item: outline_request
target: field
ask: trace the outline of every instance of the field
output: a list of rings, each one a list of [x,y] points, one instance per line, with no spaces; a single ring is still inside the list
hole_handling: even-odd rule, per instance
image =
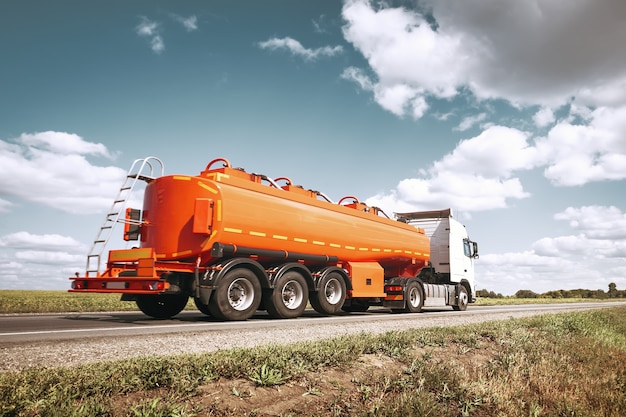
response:
[[[98,294],[70,293],[60,290],[43,290],[39,291],[17,290],[0,290],[0,314],[42,313],[84,312],[113,311],[125,311],[138,310],[134,302],[121,302],[119,294]],[[508,298],[478,298],[476,305],[492,305],[538,303],[557,303],[591,301],[601,301],[578,298],[557,299],[547,298],[536,298],[522,299],[510,297]],[[186,309],[196,309],[194,302],[190,301]]]
[[[28,369],[21,372],[0,374],[0,416],[396,416],[626,416],[626,308],[607,305],[607,309],[485,323],[463,327],[423,329],[374,335],[347,336],[318,342],[297,343],[289,346],[226,350],[212,353],[169,357],[151,357],[68,368]]]

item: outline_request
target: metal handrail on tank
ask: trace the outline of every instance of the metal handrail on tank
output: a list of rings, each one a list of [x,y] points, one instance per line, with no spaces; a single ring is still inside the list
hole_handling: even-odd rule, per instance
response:
[[[216,158],[209,162],[206,167],[205,170],[205,171],[209,171],[211,166],[216,163],[218,162],[222,162],[224,163],[223,167],[231,168],[231,165],[228,159],[219,157],[221,158]]]
[[[274,179],[274,182],[278,183],[280,181],[284,181],[286,182],[288,186],[293,185],[293,183],[291,179],[287,177],[278,177]]]
[[[350,195],[349,195],[341,198],[337,203],[339,205],[343,205],[341,204],[345,201],[343,200],[352,199],[353,201],[353,203],[358,204],[360,203],[359,199],[357,197]]]
[[[156,165],[160,166],[160,176],[164,176],[164,163],[157,157],[150,156],[142,159],[136,159],[132,164],[117,195],[112,204],[111,208],[105,218],[87,255],[86,272],[86,276],[89,276],[91,272],[99,275],[102,255],[105,250],[115,227],[119,223],[127,223],[137,225],[141,225],[141,219],[137,220],[127,220],[125,211],[127,204],[138,181],[151,182],[156,178],[155,173]]]

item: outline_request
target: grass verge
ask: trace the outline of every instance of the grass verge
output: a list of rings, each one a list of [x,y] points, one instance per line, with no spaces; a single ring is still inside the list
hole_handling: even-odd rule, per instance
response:
[[[79,312],[138,311],[135,302],[121,302],[119,294],[75,293],[59,290],[0,290],[0,314],[52,313]],[[559,299],[547,298],[537,298],[521,299],[513,297],[507,298],[479,298],[475,305],[499,305],[551,303],[585,302],[595,302],[603,300],[576,298],[563,298]],[[193,310],[197,309],[191,298],[185,309]],[[617,301],[621,299],[613,299]]]
[[[0,416],[262,416],[266,415],[355,416],[566,416],[624,416],[626,410],[626,307],[616,307],[585,312],[540,316],[449,328],[420,329],[376,335],[364,334],[290,345],[222,351],[206,354],[143,358],[69,368],[32,369],[0,374]]]
[[[54,313],[77,312],[97,312],[120,311],[137,311],[138,309],[134,302],[124,302],[120,300],[120,294],[75,293],[59,290],[0,290],[0,314]],[[196,308],[191,299],[186,308]]]

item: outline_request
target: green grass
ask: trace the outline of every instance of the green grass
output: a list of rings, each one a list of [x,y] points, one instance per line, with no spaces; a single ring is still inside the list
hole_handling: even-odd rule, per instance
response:
[[[136,311],[138,306],[133,302],[121,302],[119,294],[75,293],[59,290],[0,290],[0,314],[45,313],[87,312],[124,311]],[[568,299],[537,298],[521,299],[511,297],[509,298],[479,298],[475,305],[499,305],[541,303],[590,302],[601,300],[576,298]],[[185,309],[196,309],[191,299]],[[618,301],[623,299],[613,299]]]
[[[612,299],[575,298],[518,298],[514,297],[496,298],[479,297],[474,305],[490,306],[495,305],[509,305],[532,304],[544,304],[567,303],[592,302],[601,302],[621,301],[625,300],[616,298]]]
[[[58,290],[0,290],[0,314],[48,313],[81,312],[129,311],[134,311],[138,310],[135,302],[124,302],[120,301],[120,294],[76,293],[70,293],[66,291]],[[188,304],[188,308],[195,308],[193,301]]]
[[[42,368],[0,374],[0,416],[261,416],[265,407],[285,405],[277,415],[362,416],[623,416],[626,410],[626,307],[609,307],[599,310],[498,321],[460,327],[420,329],[376,335],[364,334],[290,345],[228,350],[205,354],[140,358],[68,368]],[[384,366],[364,366],[365,357],[377,358]]]

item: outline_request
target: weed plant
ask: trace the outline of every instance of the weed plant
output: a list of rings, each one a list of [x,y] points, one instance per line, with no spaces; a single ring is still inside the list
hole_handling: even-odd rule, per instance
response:
[[[301,393],[289,399],[280,415],[395,416],[626,416],[626,308],[620,307],[585,312],[549,315],[449,328],[420,329],[376,335],[364,334],[290,345],[228,350],[205,354],[138,358],[111,363],[101,363],[69,368],[40,368],[0,374],[0,416],[217,416],[263,415],[256,402],[261,395],[276,396],[274,407],[286,392],[301,387]],[[363,367],[363,357],[384,358],[384,367]],[[220,400],[210,400],[209,392],[228,385],[232,386]]]

